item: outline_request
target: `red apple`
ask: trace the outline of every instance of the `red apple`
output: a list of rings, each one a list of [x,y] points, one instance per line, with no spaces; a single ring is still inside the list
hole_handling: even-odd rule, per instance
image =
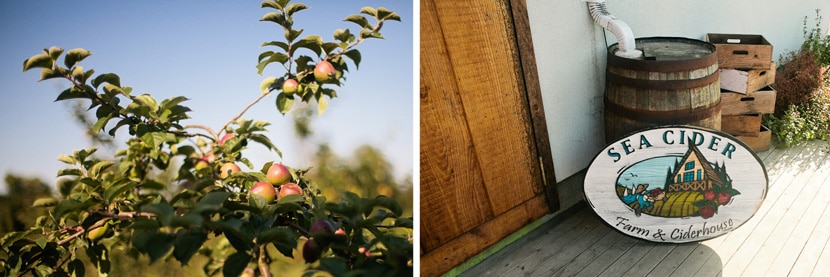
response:
[[[282,87],[283,93],[288,94],[292,94],[297,92],[298,84],[297,80],[292,79],[288,79],[283,83]]]
[[[710,205],[705,205],[707,206],[702,206],[700,209],[700,214],[704,219],[711,218],[714,214],[714,207]]]
[[[330,62],[324,60],[320,62],[316,65],[313,73],[317,82],[323,83],[328,82],[332,80],[336,77],[336,71]]]
[[[249,196],[252,194],[256,194],[264,197],[267,203],[271,203],[275,201],[277,194],[275,188],[270,183],[266,182],[258,182],[251,187],[249,192]]]
[[[268,170],[266,174],[266,179],[272,184],[277,186],[282,185],[290,181],[291,174],[288,168],[284,164],[278,163],[280,164],[272,164]]]
[[[715,199],[715,194],[714,190],[710,189],[703,191],[704,198],[705,200],[709,200],[710,201]]]
[[[234,134],[230,133],[227,133],[220,139],[219,144],[223,144],[228,140],[234,137]]]
[[[332,224],[329,220],[316,220],[312,225],[309,231],[309,233],[314,234],[326,232],[324,233],[330,233],[334,232],[334,228]]]
[[[724,205],[728,204],[731,199],[731,195],[729,193],[725,192],[722,192],[718,194],[717,200],[719,205]]]
[[[297,184],[293,183],[287,183],[283,185],[280,188],[279,194],[280,198],[284,197],[288,195],[298,195],[302,196],[302,190]]]
[[[232,174],[240,171],[240,169],[236,164],[232,163],[228,162],[230,163],[224,163],[220,168],[220,178],[224,179],[228,177]]]

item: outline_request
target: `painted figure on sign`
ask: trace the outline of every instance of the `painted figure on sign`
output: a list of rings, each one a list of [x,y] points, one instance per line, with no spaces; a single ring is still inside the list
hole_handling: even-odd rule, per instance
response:
[[[663,200],[665,196],[665,192],[659,188],[652,189],[651,191],[646,191],[648,184],[639,184],[635,190],[629,195],[627,189],[621,199],[623,202],[633,208],[637,216],[640,216],[643,211],[650,212],[653,208],[655,201]]]

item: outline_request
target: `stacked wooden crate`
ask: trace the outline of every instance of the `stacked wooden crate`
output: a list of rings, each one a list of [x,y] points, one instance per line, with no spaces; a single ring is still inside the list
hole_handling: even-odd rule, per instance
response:
[[[756,151],[763,151],[769,149],[771,136],[769,129],[761,124],[762,115],[774,112],[776,92],[771,86],[775,81],[776,63],[772,61],[772,45],[760,35],[716,34],[707,34],[706,40],[716,46],[720,71],[720,76],[722,112],[721,130],[735,136]]]

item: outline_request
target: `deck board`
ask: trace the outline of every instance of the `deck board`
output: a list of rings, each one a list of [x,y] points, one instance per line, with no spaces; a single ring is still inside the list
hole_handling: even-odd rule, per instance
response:
[[[769,186],[766,198],[756,214],[739,228],[722,236],[700,242],[680,244],[663,244],[636,239],[626,236],[603,223],[587,205],[581,205],[578,211],[562,218],[557,218],[555,223],[545,223],[522,238],[463,273],[462,276],[700,276],[817,276],[830,271],[830,155],[827,142],[814,141],[789,148],[775,148],[758,154],[767,169]]]

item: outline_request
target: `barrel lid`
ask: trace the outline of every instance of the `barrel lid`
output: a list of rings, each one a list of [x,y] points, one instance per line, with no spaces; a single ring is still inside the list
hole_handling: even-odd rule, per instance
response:
[[[618,44],[614,44],[608,47],[608,64],[615,67],[619,67],[634,70],[642,70],[664,72],[668,72],[680,70],[690,70],[707,67],[713,64],[717,64],[716,48],[713,44],[699,40],[677,37],[649,37],[635,39],[636,48],[643,51],[644,57],[639,59],[633,59],[620,57],[613,55],[618,49]]]

